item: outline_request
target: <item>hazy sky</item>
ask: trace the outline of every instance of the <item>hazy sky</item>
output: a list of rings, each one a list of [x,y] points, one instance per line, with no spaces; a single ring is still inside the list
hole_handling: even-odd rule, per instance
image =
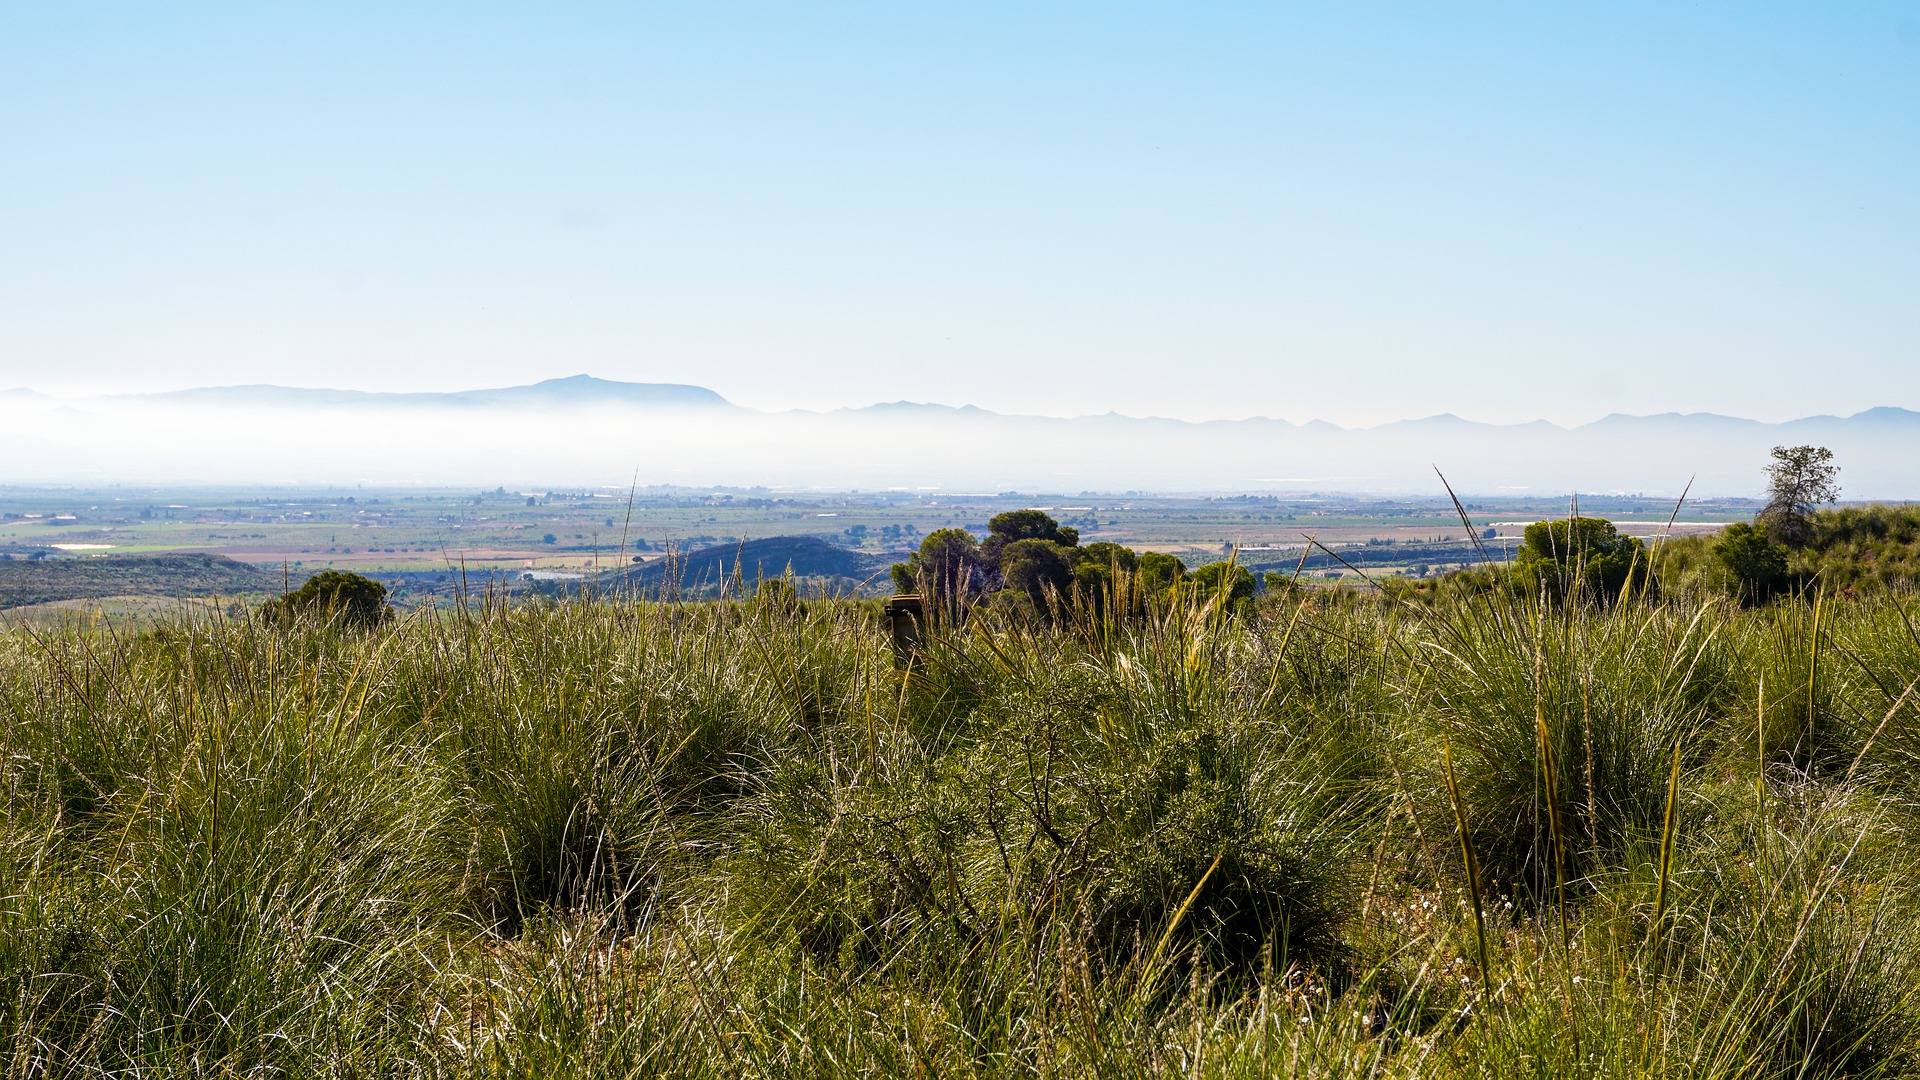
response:
[[[744,5],[106,4],[0,1],[0,383],[66,393],[254,382],[392,389],[467,388],[572,374],[701,384],[757,408],[828,407],[907,398],[1019,411],[1378,421],[1450,410],[1476,419],[1585,421],[1610,411],[1710,410],[1770,419],[1888,404],[1920,408],[1920,4],[1560,5]]]

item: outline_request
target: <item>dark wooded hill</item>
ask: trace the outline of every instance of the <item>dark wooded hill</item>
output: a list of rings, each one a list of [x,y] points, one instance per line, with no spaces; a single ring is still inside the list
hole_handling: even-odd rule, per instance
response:
[[[0,609],[56,601],[131,595],[179,597],[201,597],[280,592],[284,583],[281,574],[221,556],[204,554],[168,554],[164,555],[129,555],[0,561]]]
[[[838,590],[864,586],[866,592],[889,587],[887,572],[891,565],[905,557],[904,553],[869,553],[843,548],[813,536],[776,536],[733,544],[717,545],[658,559],[620,575],[620,587],[651,594],[675,590],[694,593],[718,592],[720,584],[737,575],[750,591],[760,580],[784,577],[790,570],[795,579],[824,583]],[[609,582],[603,577],[596,584],[607,589]]]

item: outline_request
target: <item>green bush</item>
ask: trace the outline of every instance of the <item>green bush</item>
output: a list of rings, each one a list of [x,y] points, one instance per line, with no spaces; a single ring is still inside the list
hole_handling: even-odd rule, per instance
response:
[[[1022,541],[1036,540],[1066,548],[1075,548],[1078,543],[1078,532],[1075,528],[1061,526],[1043,511],[1029,509],[1004,512],[989,520],[989,535],[981,546],[981,556],[988,565],[999,571],[1002,567],[1003,552],[1011,545]]]
[[[1203,602],[1214,602],[1217,597],[1220,610],[1235,613],[1245,613],[1251,611],[1255,588],[1254,576],[1247,568],[1228,562],[1218,562],[1203,566],[1193,571],[1188,580],[1196,598]]]
[[[327,570],[310,577],[301,588],[263,605],[262,614],[269,619],[288,619],[304,616],[338,621],[344,625],[356,627],[378,626],[392,617],[385,586],[379,582],[351,572]]]
[[[1712,548],[1713,556],[1732,580],[1735,593],[1744,602],[1753,603],[1768,599],[1787,580],[1788,548],[1773,542],[1765,531],[1744,523],[1735,523],[1728,526],[1714,542]]]
[[[993,586],[993,573],[972,535],[962,529],[946,528],[932,531],[923,539],[919,549],[904,563],[895,564],[890,570],[896,592],[921,594],[951,621],[956,621],[969,602]]]
[[[1043,610],[1056,598],[1070,597],[1074,576],[1073,560],[1067,549],[1052,541],[1041,539],[1022,539],[1008,544],[1000,551],[999,566],[1006,588],[1030,600],[1036,609]]]
[[[1624,594],[1646,595],[1653,586],[1647,555],[1640,540],[1619,534],[1613,523],[1599,518],[1578,517],[1533,523],[1527,527],[1513,567],[1514,573],[1532,592],[1542,592],[1558,600],[1573,597],[1593,602],[1610,603]]]
[[[1547,898],[1558,880],[1570,880],[1627,859],[1663,822],[1670,767],[1677,748],[1688,768],[1701,764],[1708,719],[1730,702],[1714,634],[1694,618],[1657,608],[1624,609],[1598,620],[1533,599],[1443,609],[1433,619],[1436,641],[1419,661],[1425,673],[1408,708],[1421,719],[1413,801],[1423,806],[1432,835],[1449,836],[1456,822],[1442,765],[1446,752],[1454,761],[1473,842],[1487,877],[1496,887]]]
[[[1100,881],[1094,925],[1109,950],[1137,948],[1142,933],[1173,931],[1178,956],[1199,948],[1211,962],[1246,975],[1264,964],[1337,968],[1348,948],[1342,934],[1352,901],[1351,864],[1344,859],[1343,820],[1316,779],[1274,768],[1253,733],[1200,729],[1158,742],[1111,781],[1106,796],[1116,813],[1102,830],[1094,861]],[[1193,902],[1177,927],[1171,921],[1191,896]]]

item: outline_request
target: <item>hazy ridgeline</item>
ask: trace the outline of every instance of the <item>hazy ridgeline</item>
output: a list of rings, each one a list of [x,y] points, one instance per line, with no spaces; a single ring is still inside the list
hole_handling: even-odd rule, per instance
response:
[[[549,604],[419,613],[374,632],[262,620],[184,625],[136,636],[0,635],[0,738],[7,806],[0,851],[0,1058],[6,1074],[433,1075],[1541,1076],[1806,1077],[1896,1075],[1920,1063],[1920,690],[1920,641],[1901,599],[1794,601],[1755,610],[1683,598],[1601,612],[1483,596],[1414,607],[1347,594],[1275,594],[1247,617],[1186,605],[1128,623],[1088,616],[1048,627],[977,617],[964,628],[935,628],[916,672],[897,675],[875,608],[848,603]]]

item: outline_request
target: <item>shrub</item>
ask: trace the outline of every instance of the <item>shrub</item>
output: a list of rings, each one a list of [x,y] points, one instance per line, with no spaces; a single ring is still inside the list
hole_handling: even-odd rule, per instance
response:
[[[1251,571],[1244,567],[1228,562],[1217,562],[1200,567],[1192,573],[1189,579],[1196,599],[1203,603],[1212,603],[1218,596],[1221,610],[1234,613],[1243,613],[1251,610],[1255,587],[1255,581]]]
[[[1613,523],[1600,518],[1576,517],[1529,524],[1515,562],[1514,573],[1534,590],[1559,600],[1574,597],[1602,603],[1612,602],[1626,591],[1636,594],[1647,594],[1652,584],[1649,564],[1640,540],[1619,534]]]
[[[1041,539],[1022,539],[1009,544],[1000,551],[1000,569],[1007,588],[1029,599],[1037,610],[1045,610],[1054,597],[1067,597],[1070,593],[1074,578],[1073,562],[1067,549],[1052,541]]]
[[[1002,561],[1005,548],[1024,540],[1039,540],[1065,548],[1077,547],[1079,534],[1075,528],[1061,526],[1043,511],[1029,509],[1005,512],[990,519],[988,537],[981,547],[981,555],[988,565],[998,570],[1003,570]]]
[[[1787,580],[1788,548],[1772,541],[1767,532],[1745,523],[1735,523],[1728,526],[1714,542],[1712,552],[1715,559],[1731,578],[1737,597],[1748,604],[1768,599],[1780,585]]]
[[[1434,618],[1436,641],[1423,660],[1422,694],[1411,707],[1427,740],[1412,798],[1423,803],[1435,836],[1452,837],[1456,824],[1441,766],[1443,742],[1450,747],[1471,835],[1487,878],[1499,886],[1546,897],[1561,871],[1567,881],[1624,859],[1663,822],[1670,766],[1677,746],[1686,762],[1697,762],[1710,710],[1718,706],[1713,622],[1653,607],[1622,610],[1597,618],[1532,599],[1473,607],[1463,604]]]
[[[892,565],[891,576],[896,592],[921,593],[930,604],[947,615],[949,621],[955,621],[968,602],[992,586],[993,574],[972,535],[963,529],[945,528],[932,531],[923,539],[919,549],[905,562]]]
[[[1183,561],[1179,557],[1166,553],[1148,552],[1139,556],[1138,567],[1143,591],[1154,592],[1163,592],[1173,584],[1186,578],[1187,570]]]
[[[1304,775],[1289,775],[1262,752],[1256,734],[1203,728],[1160,742],[1114,779],[1107,794],[1115,814],[1101,831],[1093,860],[1100,883],[1095,926],[1106,948],[1122,952],[1141,945],[1141,936],[1164,932],[1190,894],[1194,902],[1175,931],[1181,954],[1199,946],[1211,963],[1246,974],[1269,961],[1284,969],[1290,962],[1322,968],[1341,962],[1347,949],[1340,934],[1350,902],[1341,815],[1332,811],[1322,780]]]
[[[314,615],[327,620],[338,619],[342,624],[357,627],[375,627],[391,618],[393,609],[387,604],[387,588],[379,582],[351,572],[328,570],[312,576],[301,588],[263,605],[262,614],[272,619],[288,619],[304,615]]]

